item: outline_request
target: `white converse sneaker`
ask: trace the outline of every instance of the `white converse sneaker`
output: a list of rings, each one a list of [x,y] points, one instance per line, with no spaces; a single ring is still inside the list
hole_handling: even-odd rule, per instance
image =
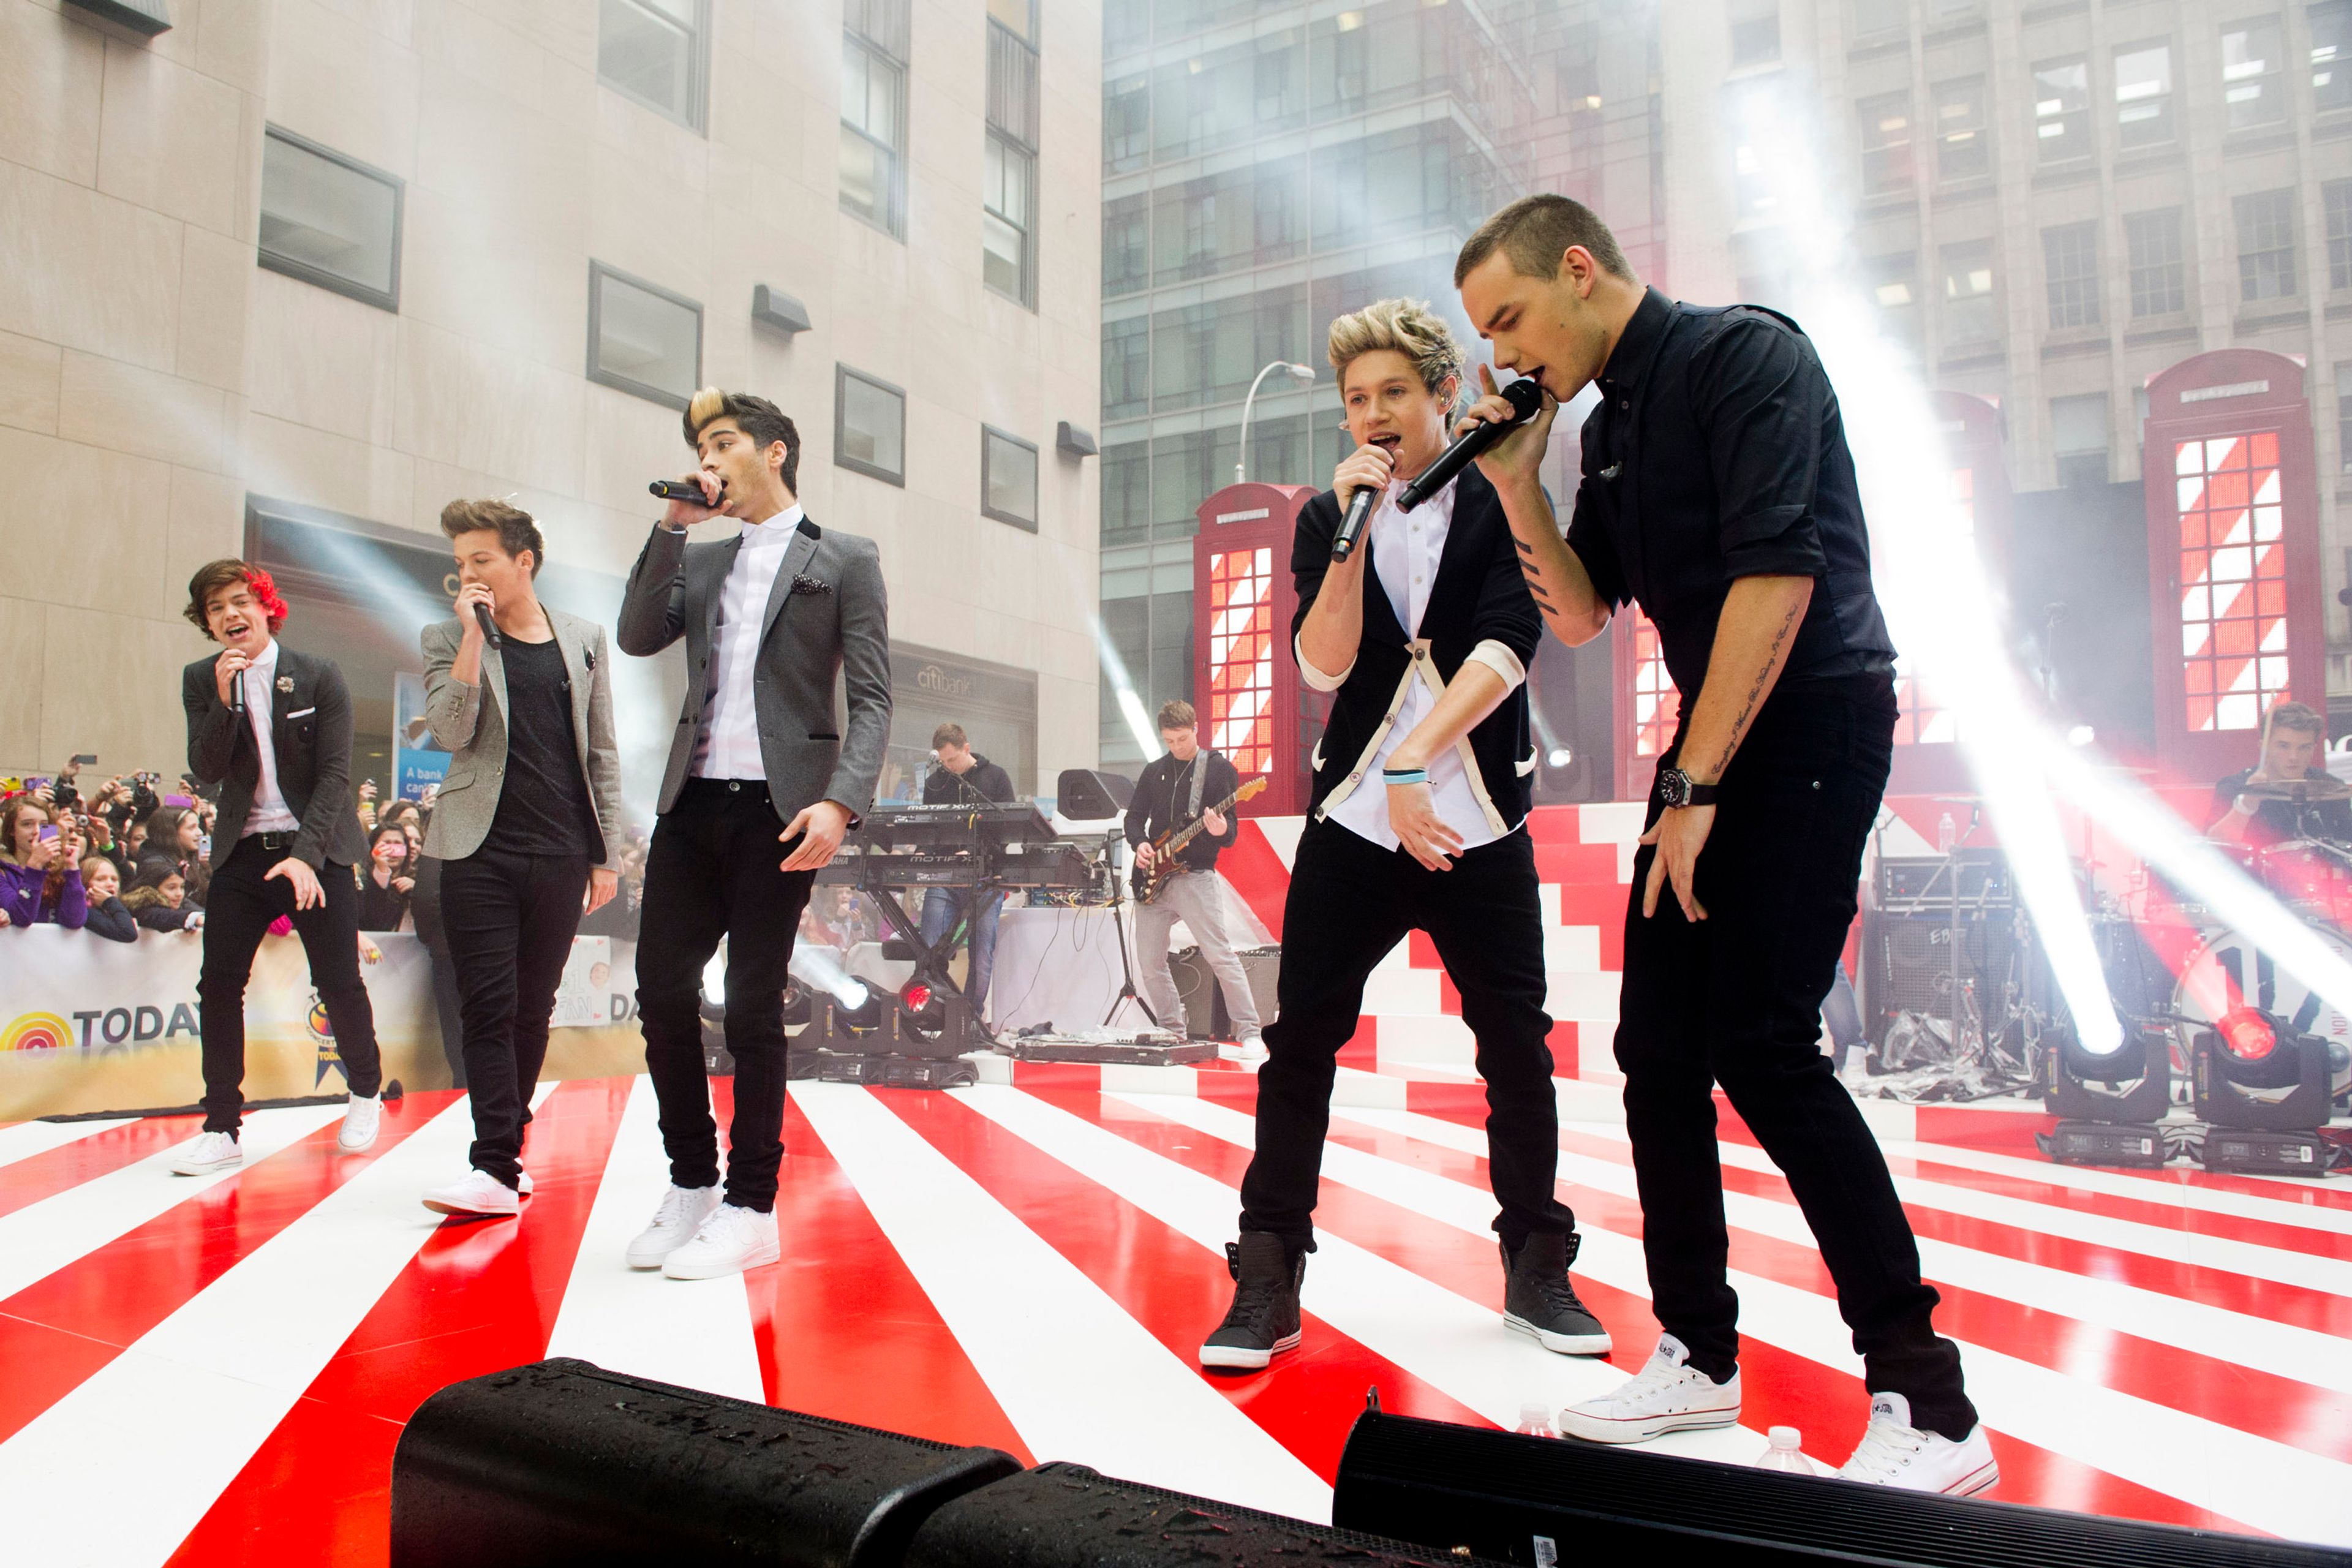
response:
[[[1262,1035],[1252,1034],[1244,1037],[1239,1043],[1240,1059],[1248,1063],[1264,1063],[1270,1054]]]
[[[513,1216],[520,1213],[520,1194],[486,1172],[472,1169],[460,1181],[429,1191],[422,1200],[425,1207],[443,1214],[475,1216]]]
[[[1688,1352],[1674,1335],[1666,1334],[1641,1373],[1600,1398],[1563,1407],[1557,1421],[1561,1434],[1600,1443],[1623,1444],[1645,1441],[1669,1432],[1718,1427],[1736,1424],[1742,1405],[1738,1372],[1722,1385],[1686,1363]]]
[[[631,1242],[625,1255],[628,1267],[635,1268],[657,1268],[669,1254],[694,1238],[701,1225],[720,1204],[720,1187],[714,1185],[692,1189],[669,1186],[647,1228]]]
[[[707,1279],[736,1274],[749,1268],[776,1262],[781,1256],[775,1215],[722,1204],[705,1219],[693,1239],[668,1254],[662,1265],[665,1275],[673,1279]]]
[[[201,1175],[241,1166],[243,1157],[240,1144],[235,1133],[205,1131],[183,1149],[171,1166],[173,1173],[182,1175]]]
[[[1873,1394],[1870,1419],[1862,1441],[1838,1474],[1843,1479],[1919,1491],[1967,1497],[1989,1489],[1999,1480],[1999,1466],[1980,1423],[1959,1442],[1910,1425],[1910,1408],[1906,1395],[1881,1391]]]
[[[354,1095],[350,1099],[345,1117],[337,1140],[338,1148],[341,1152],[354,1153],[365,1151],[376,1141],[381,1126],[382,1104],[379,1097],[363,1098]]]
[[[519,1197],[530,1197],[533,1194],[534,1184],[529,1171],[519,1168],[519,1175],[517,1192]]]

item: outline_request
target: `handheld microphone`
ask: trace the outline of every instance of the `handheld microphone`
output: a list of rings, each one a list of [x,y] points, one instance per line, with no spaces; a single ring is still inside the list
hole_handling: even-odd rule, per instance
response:
[[[1540,410],[1543,395],[1539,384],[1531,377],[1519,377],[1502,388],[1500,394],[1516,411],[1512,419],[1483,422],[1448,446],[1427,468],[1402,489],[1397,499],[1400,510],[1412,510],[1449,483],[1460,471],[1512,430]]]
[[[1336,562],[1345,561],[1352,553],[1368,522],[1380,491],[1368,486],[1360,488],[1351,498],[1349,506],[1335,536],[1331,558]]]
[[[488,608],[478,601],[474,605],[476,616],[488,644],[494,647],[502,647],[502,636]]]
[[[648,489],[650,495],[667,500],[683,500],[708,507],[712,505],[698,484],[680,480],[660,479],[650,483]],[[721,494],[723,499],[724,490],[722,482]]]
[[[227,706],[231,714],[242,717],[246,710],[243,677],[243,671],[239,670],[231,679]]]

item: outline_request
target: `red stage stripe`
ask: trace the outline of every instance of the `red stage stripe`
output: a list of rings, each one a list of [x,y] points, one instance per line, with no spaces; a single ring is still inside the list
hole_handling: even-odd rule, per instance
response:
[[[1222,1318],[1234,1289],[1223,1258],[971,1110],[943,1096],[887,1091],[877,1097],[1114,1300],[1139,1324],[1328,1483],[1335,1480],[1340,1449],[1368,1389],[1378,1386],[1386,1409],[1437,1420],[1487,1426],[1476,1413],[1315,1319],[1306,1324],[1312,1346],[1258,1374],[1211,1374],[1197,1368],[1199,1344]],[[1076,1095],[1049,1101],[1070,1110]]]
[[[389,1488],[393,1453],[406,1420],[425,1399],[447,1384],[542,1359],[630,1088],[630,1079],[567,1082],[548,1098],[533,1119],[527,1154],[536,1188],[520,1220],[445,1220],[169,1561],[176,1565],[254,1561],[376,1564],[388,1562]]]
[[[0,1440],[12,1436],[236,1264],[425,1122],[455,1097],[453,1091],[418,1092],[386,1105],[379,1142],[365,1156],[338,1153],[333,1123],[208,1187],[79,1260],[0,1302]],[[180,1179],[158,1172],[159,1183]]]
[[[201,1131],[201,1116],[139,1118],[0,1167],[0,1215],[5,1215],[171,1148]]]
[[[1260,826],[1245,817],[1234,842],[1220,855],[1218,869],[1267,931],[1273,942],[1282,941],[1283,915],[1290,874]]]

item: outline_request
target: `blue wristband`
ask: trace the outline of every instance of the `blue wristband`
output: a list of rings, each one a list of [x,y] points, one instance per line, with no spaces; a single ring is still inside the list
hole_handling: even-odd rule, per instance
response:
[[[1384,784],[1391,785],[1406,785],[1429,783],[1426,769],[1419,768],[1400,770],[1384,768],[1382,774]]]

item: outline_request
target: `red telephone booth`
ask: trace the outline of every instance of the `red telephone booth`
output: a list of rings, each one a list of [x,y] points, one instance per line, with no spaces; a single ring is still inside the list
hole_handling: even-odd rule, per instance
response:
[[[1226,754],[1244,780],[1264,775],[1271,787],[1239,810],[1244,816],[1303,815],[1309,796],[1309,755],[1328,712],[1328,699],[1304,687],[1288,645],[1297,601],[1289,568],[1296,517],[1316,490],[1310,487],[1244,482],[1214,491],[1198,509],[1199,530],[1194,541],[1195,690],[1203,744]]]
[[[2194,356],[2150,378],[2144,454],[2155,667],[2156,743],[2159,763],[2177,779],[2210,780],[2256,763],[2262,716],[2274,701],[2293,698],[2325,709],[2325,634],[2318,513],[2310,410],[2299,362],[2265,350],[2223,349]]]

